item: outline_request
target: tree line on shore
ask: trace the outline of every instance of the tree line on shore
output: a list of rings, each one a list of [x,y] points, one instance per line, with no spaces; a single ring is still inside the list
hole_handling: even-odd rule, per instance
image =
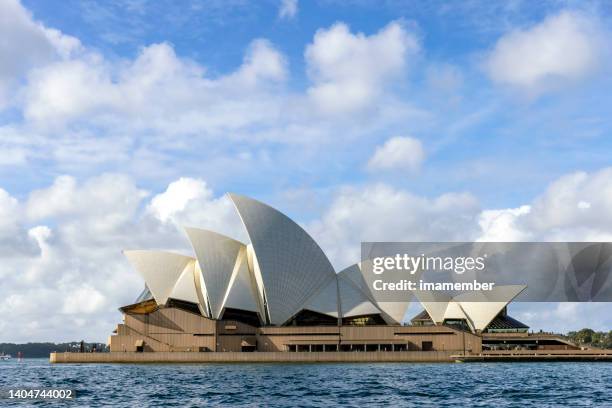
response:
[[[18,344],[12,343],[0,343],[0,353],[8,354],[15,358],[21,353],[21,356],[25,358],[38,358],[43,357],[48,358],[51,352],[63,352],[67,351],[76,352],[101,352],[108,351],[107,346],[103,343],[92,343],[76,341],[75,342],[57,343],[45,342]]]
[[[75,342],[57,343],[48,342],[17,344],[13,343],[0,343],[0,353],[9,354],[16,358],[20,352],[22,357],[27,358],[48,358],[51,352],[63,352],[67,351],[74,352],[104,352],[108,351],[108,346],[103,343]],[[593,330],[589,328],[585,328],[578,331],[571,331],[566,334],[567,339],[580,346],[612,349],[612,330],[607,332]]]
[[[591,347],[608,349],[612,348],[612,330],[607,332],[599,331],[595,331],[589,328],[584,328],[580,330],[568,332],[566,336],[567,336],[569,340],[576,344],[580,346],[584,346]]]

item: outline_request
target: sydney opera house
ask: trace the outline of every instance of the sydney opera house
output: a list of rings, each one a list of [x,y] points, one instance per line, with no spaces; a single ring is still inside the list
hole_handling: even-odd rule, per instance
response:
[[[507,304],[525,288],[517,285],[496,287],[496,300],[491,302],[462,301],[460,297],[442,301],[432,293],[415,294],[424,310],[407,322],[405,318],[411,299],[401,302],[377,302],[366,283],[359,262],[337,273],[316,242],[298,225],[279,211],[251,198],[229,194],[251,242],[244,243],[214,232],[195,228],[185,228],[186,234],[193,248],[193,257],[167,252],[147,250],[125,250],[125,255],[133,267],[144,278],[145,289],[133,303],[120,308],[124,318],[109,339],[111,353],[130,352],[251,352],[324,353],[361,352],[391,353],[439,351],[469,353],[508,348],[537,349],[566,349],[574,346],[557,337],[528,333],[528,326],[507,315]]]

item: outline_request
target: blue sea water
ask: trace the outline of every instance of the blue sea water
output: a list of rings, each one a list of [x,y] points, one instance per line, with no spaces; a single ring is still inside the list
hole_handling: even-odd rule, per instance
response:
[[[15,387],[50,387],[77,389],[77,400],[60,402],[0,400],[0,406],[49,406],[188,407],[213,406],[272,407],[289,407],[293,406],[316,407],[351,406],[358,407],[382,406],[455,407],[539,407],[578,406],[612,407],[612,363],[527,363],[411,364],[407,363],[389,364],[152,364],[99,365],[93,364],[52,365],[45,359],[27,359],[21,362],[14,360],[0,363],[0,388]]]

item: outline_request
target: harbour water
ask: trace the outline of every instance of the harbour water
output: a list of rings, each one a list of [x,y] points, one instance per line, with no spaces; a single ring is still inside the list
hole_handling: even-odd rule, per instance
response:
[[[182,406],[193,407],[205,406],[280,407],[296,406],[313,407],[347,406],[440,407],[462,406],[505,407],[612,406],[612,363],[594,362],[557,363],[387,364],[161,364],[130,364],[118,365],[70,364],[52,365],[45,359],[12,360],[0,363],[0,388],[68,388],[76,390],[76,401],[52,402],[48,406],[108,406],[131,407],[157,406],[162,407]],[[2,399],[0,406],[45,406],[48,404]]]

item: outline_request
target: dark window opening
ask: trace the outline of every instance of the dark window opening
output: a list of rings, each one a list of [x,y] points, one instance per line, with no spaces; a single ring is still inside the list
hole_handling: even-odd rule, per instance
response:
[[[465,319],[446,319],[443,324],[445,325],[461,331],[471,331],[470,328]]]
[[[529,327],[525,324],[515,319],[508,315],[505,307],[487,326],[483,332],[494,333],[525,333],[528,331]]]
[[[336,326],[338,321],[337,318],[320,313],[305,309],[303,309],[298,313],[290,320],[284,326]]]
[[[380,314],[373,314],[369,315],[366,315],[350,317],[342,319],[342,325],[356,326],[379,325],[384,325],[386,324],[384,320]]]
[[[198,305],[195,303],[171,298],[166,302],[166,307],[179,309],[193,313],[197,314],[201,314]]]
[[[351,345],[349,344],[341,344],[340,347],[340,351],[345,352],[351,351]]]
[[[260,322],[259,315],[255,312],[238,309],[229,308],[225,308],[222,318],[222,320],[231,320],[236,321],[255,327],[260,327]]]
[[[434,351],[433,344],[433,342],[429,341],[423,341],[421,347],[422,351]]]

